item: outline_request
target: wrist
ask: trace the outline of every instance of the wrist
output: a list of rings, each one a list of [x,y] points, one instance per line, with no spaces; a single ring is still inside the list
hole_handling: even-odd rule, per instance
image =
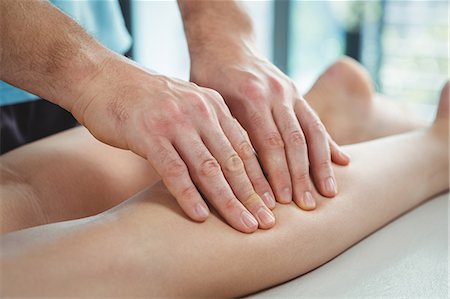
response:
[[[54,80],[59,83],[51,97],[53,102],[59,105],[73,114],[77,119],[79,116],[77,107],[85,105],[88,97],[87,95],[92,86],[98,82],[99,77],[104,76],[104,70],[106,66],[115,54],[111,53],[103,47],[99,46],[95,48],[91,47],[80,47],[74,55],[64,63],[64,67],[58,72],[53,75],[59,77]]]
[[[237,1],[200,1],[178,0],[182,16],[191,59],[211,53],[215,55],[225,47],[233,53],[236,53],[244,49],[252,47],[255,39],[252,21],[243,8]]]

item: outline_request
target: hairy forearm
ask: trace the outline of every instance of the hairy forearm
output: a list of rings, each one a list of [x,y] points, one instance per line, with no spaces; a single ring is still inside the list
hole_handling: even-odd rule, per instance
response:
[[[98,216],[83,220],[40,227],[3,236],[1,242],[1,260],[4,273],[4,295],[34,294],[62,296],[66,295],[143,296],[238,296],[288,280],[320,265],[388,222],[431,196],[448,188],[448,144],[435,138],[433,133],[418,132],[348,147],[354,159],[350,167],[337,169],[337,178],[343,189],[336,199],[321,198],[315,212],[305,212],[292,205],[278,205],[275,210],[278,222],[274,229],[249,235],[242,234],[229,227],[218,217],[211,217],[203,224],[194,223],[186,218],[162,184],[146,190],[117,208]],[[417,160],[416,156],[425,156],[430,158]]]
[[[1,55],[0,70],[1,68],[0,79],[20,88],[28,91],[62,106],[70,111],[73,104],[81,96],[86,85],[99,71],[104,61],[114,55],[88,35],[78,24],[47,1],[26,1],[2,0],[0,4],[1,18],[2,20],[0,50]]]
[[[220,48],[226,46],[228,50],[238,48],[249,47],[254,41],[254,34],[252,22],[250,18],[245,11],[243,4],[238,1],[229,0],[225,1],[204,1],[178,0],[178,4],[181,12],[191,57],[194,57],[201,52],[205,51],[209,48],[214,47]]]

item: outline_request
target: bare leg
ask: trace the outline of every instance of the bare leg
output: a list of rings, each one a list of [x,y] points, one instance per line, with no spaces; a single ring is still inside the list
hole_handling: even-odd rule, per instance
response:
[[[306,99],[316,111],[332,137],[340,144],[350,144],[401,133],[424,127],[425,123],[399,104],[387,99],[381,95],[375,94],[373,84],[367,71],[357,62],[349,58],[343,58],[328,68],[319,78],[309,92],[305,95]]]
[[[336,199],[329,200],[316,195],[319,200],[317,211],[311,212],[302,211],[294,205],[277,205],[274,211],[279,221],[274,229],[247,235],[235,231],[217,217],[211,217],[203,224],[194,223],[185,217],[174,200],[162,185],[157,185],[142,192],[113,210],[87,219],[38,227],[5,235],[1,239],[0,261],[3,272],[2,295],[109,296],[203,296],[210,297],[237,296],[262,289],[295,277],[324,263],[388,222],[434,195],[448,189],[448,85],[437,121],[432,128],[346,147],[354,159],[349,167],[335,169],[342,190]]]
[[[117,204],[143,188],[156,182],[160,179],[145,161],[129,152],[113,148],[97,142],[85,129],[79,128],[50,137],[44,142],[39,142],[24,147],[0,157],[0,166],[2,176],[0,194],[2,199],[0,213],[0,233],[37,225],[89,216],[103,211]],[[398,116],[398,107],[387,102],[375,97],[369,77],[360,65],[349,59],[343,59],[332,65],[318,80],[306,97],[322,119],[333,137],[340,143],[353,143],[411,130],[422,125],[406,113],[404,118]],[[55,159],[64,151],[65,159]],[[59,184],[53,184],[55,177],[59,177]],[[95,181],[95,185],[90,184]]]
[[[0,157],[0,233],[16,230],[38,225],[90,216],[104,211],[118,204],[144,188],[159,181],[159,177],[144,159],[130,152],[111,147],[98,141],[84,128],[75,128],[14,150]]]

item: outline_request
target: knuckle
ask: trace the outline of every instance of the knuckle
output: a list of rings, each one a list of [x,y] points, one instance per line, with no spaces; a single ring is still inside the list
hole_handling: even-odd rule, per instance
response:
[[[211,113],[210,109],[206,103],[204,98],[200,95],[196,93],[190,93],[186,95],[186,97],[190,104],[195,110],[198,114],[199,113],[204,116],[209,116]]]
[[[319,134],[324,135],[326,132],[325,128],[321,121],[317,118],[315,118],[313,122],[309,125],[311,131],[315,133],[313,134]]]
[[[257,105],[261,105],[265,103],[265,93],[264,88],[259,79],[258,79],[252,75],[244,79],[242,84],[241,85],[241,92],[245,98],[249,99],[252,102]]]
[[[252,124],[256,127],[260,127],[264,124],[265,120],[265,119],[259,110],[250,114],[249,119]]]
[[[209,96],[210,97],[218,102],[223,103],[224,103],[224,99],[223,98],[219,92],[213,89],[207,88],[205,88],[206,91]]]
[[[304,135],[300,130],[296,129],[295,129],[288,134],[288,139],[290,143],[299,146],[306,146],[306,141]]]
[[[200,164],[200,173],[204,175],[204,176],[211,177],[215,176],[219,174],[221,170],[220,166],[216,159],[212,158],[206,160]]]
[[[252,184],[255,186],[265,187],[268,183],[266,178],[263,176],[255,176],[257,177],[252,177],[251,180]]]
[[[183,200],[190,200],[194,199],[198,191],[194,185],[189,185],[191,186],[185,187],[185,188],[181,190],[180,194],[180,198]]]
[[[279,95],[283,95],[285,92],[285,87],[283,83],[277,78],[272,76],[271,75],[268,79],[269,86],[270,86],[273,92]]]
[[[179,116],[183,115],[183,114],[178,104],[171,98],[167,98],[169,99],[162,100],[162,107],[164,111],[166,114],[171,116],[172,117]]]
[[[228,196],[223,199],[223,208],[226,213],[230,213],[231,214],[233,210],[237,209],[239,204],[238,200],[234,197],[232,196]]]
[[[254,152],[252,148],[248,142],[245,141],[241,143],[241,144],[239,147],[239,153],[240,157],[244,160],[248,160],[254,157]]]
[[[186,173],[187,172],[187,168],[186,166],[181,160],[177,159],[174,159],[167,162],[166,167],[164,174],[165,177],[178,177]]]
[[[276,168],[271,169],[266,175],[272,185],[272,181],[275,185],[287,185],[290,183],[291,179],[290,174],[288,169],[280,166],[276,166]]]
[[[332,169],[331,164],[331,160],[328,158],[320,160],[312,165],[314,170],[323,174],[326,173],[331,173]]]
[[[270,146],[276,148],[284,148],[284,143],[279,133],[277,132],[271,132],[267,134],[264,139],[265,139],[265,143]]]
[[[241,173],[244,171],[244,165],[242,161],[237,154],[232,154],[225,162],[225,167],[224,167],[226,171],[232,174],[236,174]]]
[[[253,206],[260,205],[263,203],[261,199],[258,195],[258,194],[254,192],[249,195],[244,197],[244,199],[240,202],[246,207],[251,207]]]
[[[184,124],[188,121],[187,117],[178,104],[172,98],[168,98],[161,101],[161,108],[163,113],[158,114],[160,115],[155,114],[155,110],[151,109],[147,109],[143,110],[142,115],[144,126],[145,129],[150,132],[163,132],[167,133],[169,131],[177,124]]]
[[[224,115],[229,116],[231,119],[231,113],[225,101],[221,95],[216,91],[215,90],[211,90],[209,93],[209,99],[211,99],[211,103],[214,103],[214,108],[216,109]]]
[[[293,178],[295,184],[298,184],[302,186],[309,185],[310,179],[309,174],[306,172],[302,172],[304,173],[295,174]]]
[[[289,88],[295,93],[293,94],[298,94],[298,89],[294,81],[290,79],[288,81]]]

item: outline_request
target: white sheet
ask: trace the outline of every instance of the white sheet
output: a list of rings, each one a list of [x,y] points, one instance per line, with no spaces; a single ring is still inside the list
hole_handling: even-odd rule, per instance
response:
[[[448,213],[449,194],[447,193],[429,201],[399,218],[360,242],[336,258],[319,268],[296,279],[265,291],[246,297],[255,299],[288,297],[293,298],[336,297],[341,298],[360,297],[449,298]]]

